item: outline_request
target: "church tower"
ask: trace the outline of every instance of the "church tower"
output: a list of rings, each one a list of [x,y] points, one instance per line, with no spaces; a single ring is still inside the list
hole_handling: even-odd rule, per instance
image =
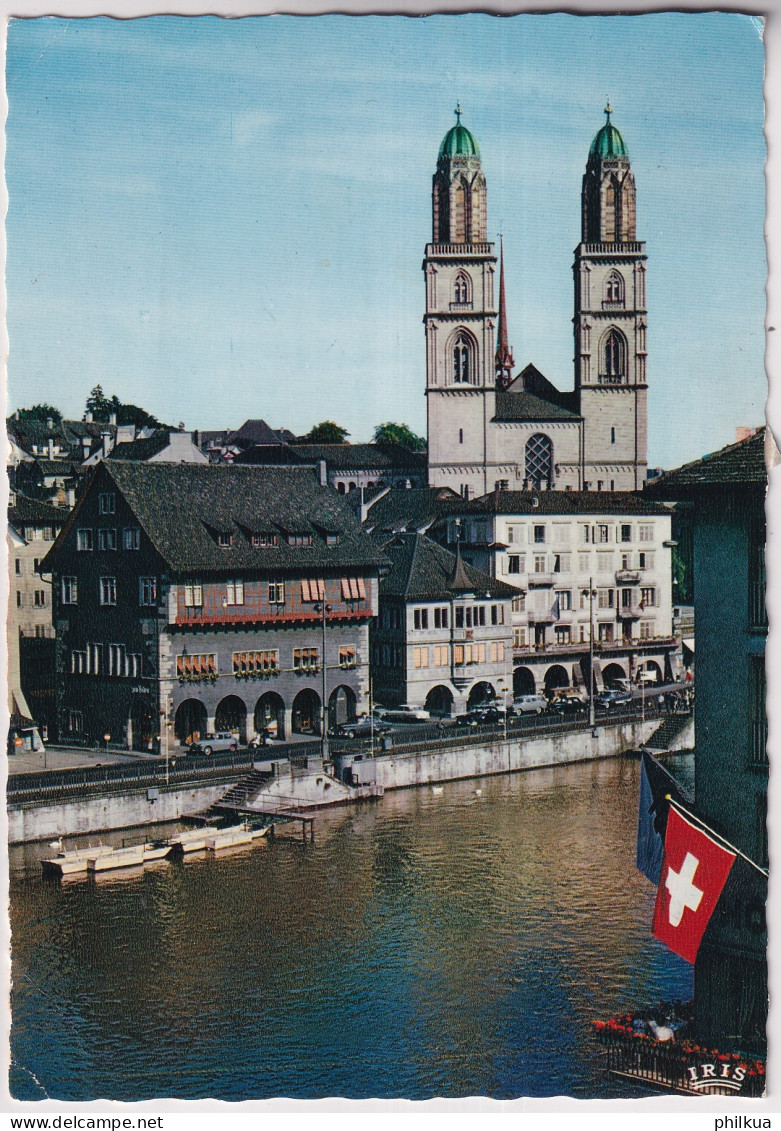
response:
[[[647,468],[646,303],[645,243],[636,240],[635,183],[623,138],[611,122],[612,111],[608,102],[605,123],[592,142],[582,186],[582,240],[575,252],[574,272],[575,292],[575,391],[583,421],[582,448],[583,488],[594,490],[634,490],[642,488]]]
[[[489,423],[494,417],[496,391],[494,281],[496,262],[492,244],[487,241],[487,210],[486,187],[477,141],[461,123],[460,104],[455,111],[457,122],[446,135],[440,147],[433,183],[433,241],[427,245],[423,264],[426,292],[425,313],[429,482],[431,486],[447,486],[469,498],[485,493],[493,485],[488,483],[487,454]]]

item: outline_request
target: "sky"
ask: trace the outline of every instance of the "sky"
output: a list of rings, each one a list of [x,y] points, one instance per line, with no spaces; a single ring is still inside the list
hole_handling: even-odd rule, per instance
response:
[[[738,425],[759,425],[764,418],[765,208],[761,23],[749,15],[689,12],[627,16],[525,15],[357,16],[18,20],[8,28],[7,243],[8,412],[43,400],[80,419],[92,386],[190,429],[236,428],[250,416],[301,434],[323,418],[343,424],[353,441],[367,441],[378,423],[399,420],[425,433],[422,257],[431,235],[431,177],[457,101],[480,147],[487,182],[489,237],[504,237],[509,336],[519,370],[530,361],[562,390],[573,387],[573,251],[580,239],[580,187],[588,151],[608,97],[629,153],[637,185],[637,236],[648,244],[649,465],[670,468],[732,442]]]

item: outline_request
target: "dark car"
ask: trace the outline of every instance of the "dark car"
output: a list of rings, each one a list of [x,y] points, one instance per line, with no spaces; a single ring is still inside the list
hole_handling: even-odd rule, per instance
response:
[[[631,692],[623,689],[614,688],[612,689],[607,689],[597,695],[596,702],[602,709],[609,710],[616,706],[630,704],[633,700],[633,696]]]
[[[392,733],[392,727],[386,723],[381,721],[376,718],[372,719],[367,717],[358,720],[354,722],[340,725],[337,729],[336,735],[346,737],[370,737],[372,733],[376,736],[382,736]]]
[[[472,727],[493,725],[500,723],[504,720],[504,712],[495,707],[486,707],[484,708],[475,708],[464,714],[456,716],[455,723],[459,726],[470,726]]]

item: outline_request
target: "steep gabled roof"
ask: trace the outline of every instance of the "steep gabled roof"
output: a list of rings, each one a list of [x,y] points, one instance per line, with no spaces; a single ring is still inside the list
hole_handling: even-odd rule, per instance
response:
[[[31,524],[64,525],[69,515],[69,511],[64,508],[59,508],[45,502],[17,494],[15,505],[8,508],[8,522],[17,529],[21,526]]]
[[[463,498],[451,489],[445,487],[408,489],[393,489],[380,498],[369,508],[365,524],[370,530],[385,531],[409,531],[422,530],[428,527],[439,518],[463,506]]]
[[[517,589],[478,570],[421,533],[394,534],[390,539],[378,538],[384,554],[392,563],[390,571],[380,580],[380,597],[402,598],[407,601],[450,600],[471,590],[476,596],[497,598],[517,596]]]
[[[373,569],[383,564],[384,559],[339,495],[320,485],[312,471],[304,468],[276,468],[198,464],[170,464],[118,460],[101,463],[66,526],[46,559],[54,561],[89,496],[114,484],[132,510],[141,527],[172,572],[202,574],[213,572],[326,569],[354,567]],[[252,534],[267,533],[277,534],[277,545],[252,546]],[[311,546],[288,545],[288,535],[311,535]],[[218,535],[230,535],[232,544],[224,548],[217,544]],[[338,534],[336,545],[326,545],[326,533]]]
[[[170,443],[168,430],[154,433],[151,437],[116,444],[108,458],[114,460],[118,459],[141,460],[148,460],[163,451]]]
[[[538,421],[542,422],[559,421],[577,422],[582,418],[571,410],[551,401],[545,400],[535,394],[525,391],[513,391],[497,392],[494,420],[498,422],[511,422]]]
[[[324,459],[330,469],[373,469],[380,470],[403,467],[416,468],[425,468],[427,462],[425,453],[411,451],[398,444],[393,443],[381,444],[332,444],[298,443],[292,446],[297,455],[310,462]]]
[[[656,498],[686,498],[699,490],[735,486],[759,485],[767,483],[767,470],[765,452],[766,442],[772,442],[772,437],[766,437],[766,428],[762,427],[745,439],[663,474],[646,485],[646,493]]]
[[[263,419],[255,418],[249,418],[237,431],[229,433],[228,442],[246,445],[275,445],[285,441],[281,434],[270,427]]]

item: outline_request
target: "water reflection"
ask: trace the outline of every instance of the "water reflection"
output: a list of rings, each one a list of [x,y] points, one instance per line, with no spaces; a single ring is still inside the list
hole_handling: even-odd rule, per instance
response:
[[[439,795],[425,788],[388,794],[380,803],[318,817],[315,844],[282,838],[235,855],[173,861],[131,877],[115,875],[64,885],[41,881],[37,869],[11,880],[14,973],[12,1093],[18,1098],[92,1099],[317,1097],[519,1095],[615,1096],[640,1094],[628,1085],[605,1079],[587,1028],[592,1018],[645,1001],[691,994],[691,969],[649,935],[654,890],[633,868],[638,762],[612,760],[483,780],[477,797],[474,782],[449,783]]]

